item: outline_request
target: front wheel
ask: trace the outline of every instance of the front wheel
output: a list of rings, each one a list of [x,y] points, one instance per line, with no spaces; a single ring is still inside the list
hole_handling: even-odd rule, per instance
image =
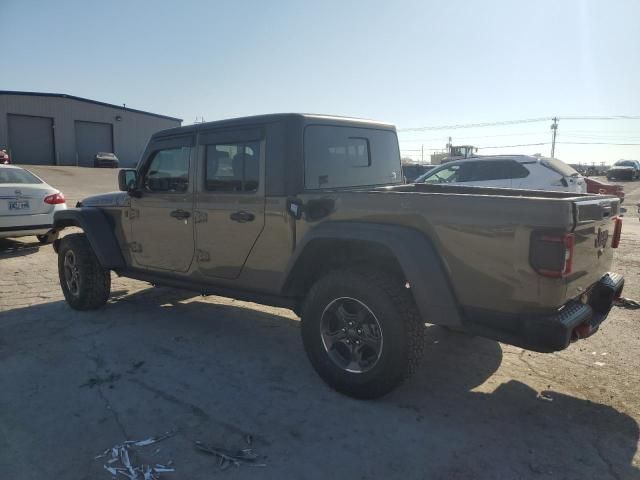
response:
[[[411,295],[401,279],[371,270],[346,269],[331,272],[319,280],[311,289],[304,303],[302,314],[302,333],[305,349],[313,366],[322,379],[339,392],[358,398],[377,398],[391,391],[417,367],[423,348],[425,326],[420,318]]]
[[[58,251],[58,267],[60,284],[67,303],[76,310],[86,310],[97,309],[106,303],[110,294],[110,271],[101,266],[87,239],[84,234],[70,234],[61,239]]]

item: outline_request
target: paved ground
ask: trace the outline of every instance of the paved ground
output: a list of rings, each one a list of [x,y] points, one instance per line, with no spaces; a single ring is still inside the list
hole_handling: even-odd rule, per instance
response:
[[[148,463],[174,461],[177,471],[162,478],[189,479],[319,478],[538,479],[640,479],[639,431],[640,409],[640,312],[616,308],[598,334],[557,354],[535,354],[487,340],[449,333],[435,326],[428,330],[426,356],[419,374],[381,401],[355,401],[329,390],[313,372],[301,347],[297,318],[291,312],[213,297],[206,298],[114,277],[112,299],[107,307],[94,313],[75,313],[64,303],[58,284],[55,255],[50,247],[39,248],[33,239],[0,242],[0,479],[109,479],[96,454],[126,439],[140,439],[174,429],[178,434],[156,446],[138,448],[137,455]],[[626,296],[640,298],[640,223],[631,206],[640,201],[640,182],[626,185],[628,211],[615,269],[627,276]],[[88,193],[114,189],[116,171],[52,167],[34,169],[74,201]],[[213,458],[195,451],[192,442],[199,440],[241,449],[249,433],[257,452],[267,456],[265,468],[239,467],[219,473]]]

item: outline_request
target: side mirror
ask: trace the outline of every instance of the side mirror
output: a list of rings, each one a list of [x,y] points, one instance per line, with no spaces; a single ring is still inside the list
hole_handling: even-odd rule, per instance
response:
[[[120,191],[125,191],[131,193],[136,191],[138,180],[137,170],[133,169],[121,169],[118,173],[118,183]]]

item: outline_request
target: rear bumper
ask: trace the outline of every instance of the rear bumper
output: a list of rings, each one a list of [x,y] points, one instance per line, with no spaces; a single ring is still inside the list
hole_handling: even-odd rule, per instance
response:
[[[4,216],[0,216],[0,238],[15,237],[44,234],[52,228],[55,213],[66,209],[66,204],[56,204],[50,212],[46,213],[26,215]]]
[[[26,236],[37,235],[42,235],[47,233],[52,227],[52,225],[35,225],[31,226],[25,226],[10,228],[0,228],[0,238],[14,238]]]
[[[465,326],[468,332],[538,352],[552,352],[567,348],[571,342],[591,335],[597,331],[601,323],[606,319],[615,299],[621,295],[625,279],[618,273],[607,273],[584,294],[578,299],[571,300],[552,315],[541,315],[519,314],[507,315],[498,312],[478,311],[468,312],[468,320]]]
[[[119,166],[119,162],[114,160],[94,160],[94,167],[97,168],[118,168]]]

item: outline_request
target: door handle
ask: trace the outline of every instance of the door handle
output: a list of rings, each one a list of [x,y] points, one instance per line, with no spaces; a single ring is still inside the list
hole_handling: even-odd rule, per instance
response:
[[[179,209],[171,212],[170,211],[170,216],[179,220],[184,220],[190,217],[191,216],[190,212],[180,209]]]
[[[241,223],[245,223],[253,221],[255,219],[255,215],[249,212],[243,211],[239,211],[234,213],[230,214],[230,219],[237,222]]]

